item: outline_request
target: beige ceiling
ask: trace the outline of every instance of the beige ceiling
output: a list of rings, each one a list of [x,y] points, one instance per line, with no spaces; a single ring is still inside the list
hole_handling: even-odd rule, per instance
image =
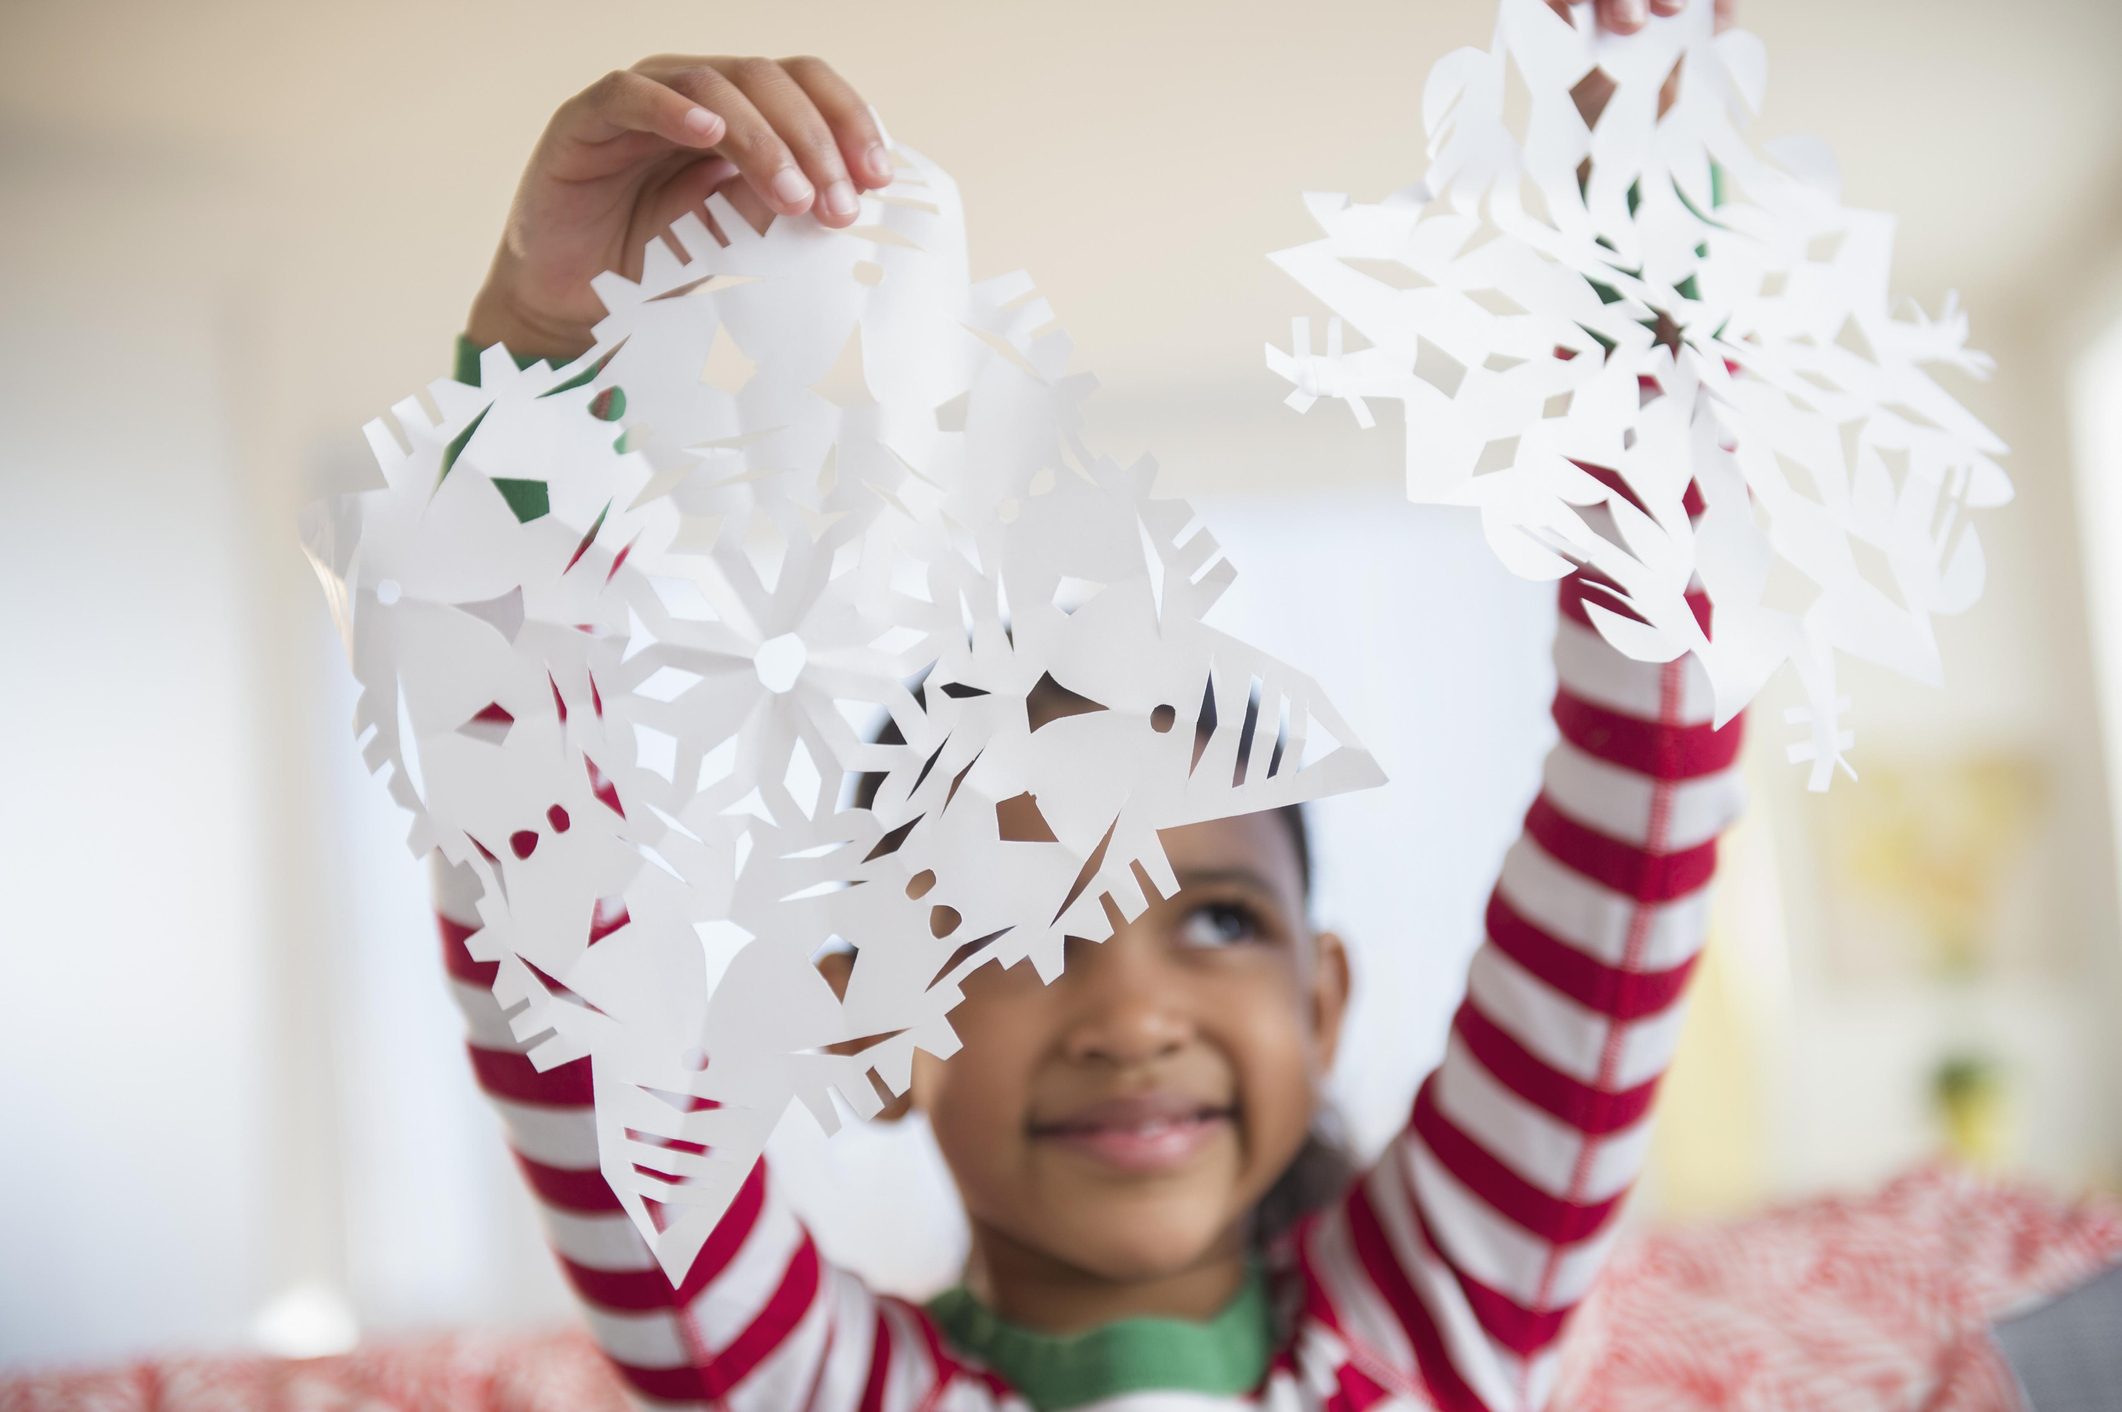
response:
[[[28,148],[92,168],[197,171],[264,192],[319,249],[374,252],[359,281],[420,267],[422,299],[468,287],[482,265],[518,163],[554,102],[607,68],[659,50],[825,54],[870,95],[896,134],[953,169],[968,194],[977,272],[1032,269],[1108,386],[1224,385],[1260,376],[1259,344],[1282,333],[1300,300],[1261,255],[1308,235],[1297,193],[1308,188],[1377,194],[1418,174],[1420,79],[1436,55],[1486,36],[1488,0],[1292,5],[1091,0],[1037,6],[993,0],[921,4],[581,2],[319,4],[221,0],[15,4],[0,19],[0,129],[18,157]],[[1902,288],[1929,302],[1956,285],[1974,304],[1979,342],[1985,306],[2055,282],[2052,254],[2104,214],[2122,168],[2122,6],[2111,0],[1742,0],[1742,20],[1768,40],[1772,63],[1765,131],[1821,134],[1841,153],[1850,199],[1903,214]],[[231,238],[270,243],[283,233],[244,230]],[[410,316],[383,298],[375,317]]]

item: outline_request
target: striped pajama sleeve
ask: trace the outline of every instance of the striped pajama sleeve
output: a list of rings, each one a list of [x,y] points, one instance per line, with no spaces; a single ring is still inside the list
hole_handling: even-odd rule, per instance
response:
[[[1676,1042],[1684,983],[1704,941],[1716,836],[1737,813],[1739,722],[1714,731],[1708,681],[1692,657],[1666,665],[1632,662],[1599,639],[1586,613],[1583,576],[1564,581],[1556,647],[1555,743],[1520,836],[1505,858],[1442,1062],[1420,1087],[1406,1128],[1342,1203],[1317,1217],[1299,1238],[1309,1312],[1332,1331],[1379,1388],[1399,1390],[1449,1409],[1530,1409],[1544,1404],[1565,1322],[1596,1276],[1614,1234],[1617,1209],[1645,1159],[1651,1099]]]

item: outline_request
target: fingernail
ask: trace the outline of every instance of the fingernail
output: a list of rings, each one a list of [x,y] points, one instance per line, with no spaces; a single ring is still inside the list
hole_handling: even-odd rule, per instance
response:
[[[1622,23],[1630,25],[1640,25],[1646,23],[1648,18],[1648,7],[1647,0],[1616,0],[1616,12]]]
[[[853,188],[846,180],[834,180],[825,190],[822,201],[825,212],[836,217],[848,217],[856,214],[857,204]]]
[[[811,199],[814,189],[795,168],[784,168],[773,178],[771,186],[775,196],[785,204],[792,206],[801,206]]]
[[[889,157],[882,146],[872,144],[864,155],[864,161],[867,168],[877,180],[888,183],[891,179],[892,173]]]
[[[719,117],[703,107],[694,106],[684,117],[683,124],[688,131],[702,137],[707,137],[716,133],[721,126]]]

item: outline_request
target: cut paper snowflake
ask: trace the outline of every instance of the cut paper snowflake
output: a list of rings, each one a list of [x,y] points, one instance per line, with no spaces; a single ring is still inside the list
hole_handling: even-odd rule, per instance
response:
[[[1620,651],[1650,662],[1696,653],[1712,682],[1719,722],[1738,712],[1785,661],[1797,671],[1808,703],[1788,713],[1802,733],[1786,753],[1823,790],[1852,744],[1834,671],[1844,653],[1935,683],[1941,673],[1931,615],[1961,611],[1980,595],[1985,561],[1965,512],[2009,501],[2000,441],[1931,380],[1932,364],[1983,376],[1990,364],[1966,348],[1967,321],[1950,299],[1938,320],[1890,308],[1891,218],[1841,206],[1830,160],[1808,143],[1756,151],[1744,134],[1764,87],[1764,50],[1745,32],[1714,33],[1710,0],[1624,39],[1597,30],[1583,5],[1574,25],[1539,0],[1502,0],[1493,48],[1454,52],[1433,69],[1423,96],[1431,166],[1424,181],[1375,204],[1307,197],[1324,238],[1271,257],[1333,312],[1321,351],[1299,317],[1289,352],[1268,346],[1268,366],[1294,384],[1293,408],[1335,397],[1369,427],[1374,400],[1404,403],[1408,493],[1419,502],[1477,506],[1492,548],[1521,576],[1549,579],[1588,565],[1613,606],[1590,605],[1595,625]],[[1691,586],[1714,607],[1709,631],[1688,605]]]
[[[478,388],[442,381],[367,429],[385,486],[310,509],[304,532],[362,685],[355,723],[368,761],[414,818],[409,842],[476,880],[481,927],[467,942],[538,1069],[589,1059],[603,1174],[672,1279],[681,1279],[792,1103],[832,1131],[843,1109],[868,1117],[908,1085],[916,1048],[947,1057],[958,1045],[949,1017],[973,969],[1027,963],[1052,980],[1070,937],[1095,941],[1178,887],[1158,831],[1370,786],[1383,777],[1310,679],[1204,623],[1234,570],[1185,504],[1153,495],[1151,463],[1122,465],[1089,449],[1077,430],[1088,377],[1069,374],[1070,344],[1025,276],[969,282],[959,195],[941,170],[898,148],[896,180],[843,232],[798,220],[757,235],[720,197],[648,246],[640,279],[600,276],[596,347],[570,366],[517,368],[501,348],[486,350]],[[852,954],[843,996],[814,964],[826,949]]]

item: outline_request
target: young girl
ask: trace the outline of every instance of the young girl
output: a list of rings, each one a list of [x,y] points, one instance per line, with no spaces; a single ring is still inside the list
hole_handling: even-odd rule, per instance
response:
[[[1707,683],[1691,659],[1659,667],[1623,659],[1590,629],[1575,579],[1561,587],[1555,745],[1522,836],[1506,858],[1444,1060],[1420,1087],[1406,1128],[1370,1170],[1352,1180],[1313,1131],[1350,984],[1342,942],[1307,923],[1308,861],[1301,817],[1289,810],[1192,825],[1162,835],[1181,888],[1097,945],[1075,944],[1051,987],[1025,967],[976,971],[954,1016],[964,1051],[947,1063],[919,1056],[910,1101],[925,1112],[969,1215],[971,1247],[963,1285],[921,1307],[873,1293],[828,1265],[758,1167],[680,1285],[668,1282],[600,1176],[586,1061],[536,1073],[464,944],[477,921],[468,877],[443,875],[438,898],[449,974],[468,1018],[476,1077],[496,1105],[596,1336],[636,1395],[649,1404],[781,1409],[1538,1407],[1545,1401],[1565,1320],[1594,1280],[1646,1141],[1650,1098],[1675,1041],[1681,988],[1702,939],[1715,836],[1736,810],[1737,725],[1713,732]],[[463,345],[566,358],[586,349],[600,310],[588,282],[719,188],[747,218],[854,222],[857,192],[891,180],[878,132],[856,92],[820,61],[662,57],[606,77],[559,109],[533,156]],[[1602,20],[1633,28],[1627,0],[1601,0]]]

